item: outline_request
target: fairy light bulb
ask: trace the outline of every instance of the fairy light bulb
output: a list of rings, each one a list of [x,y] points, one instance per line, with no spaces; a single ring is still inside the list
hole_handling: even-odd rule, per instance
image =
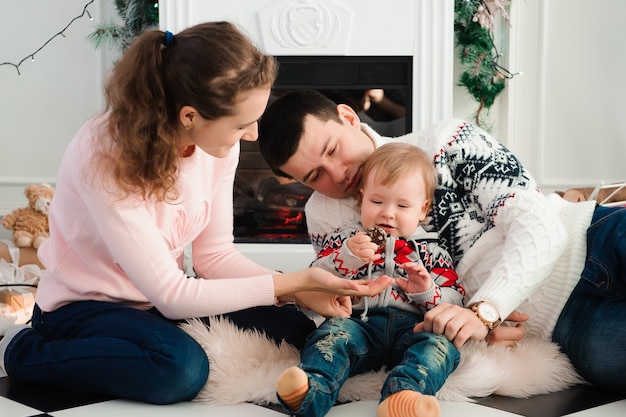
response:
[[[21,75],[20,68],[21,64],[25,61],[30,57],[31,62],[35,62],[35,54],[41,50],[56,37],[59,36],[66,38],[64,31],[75,21],[86,15],[84,14],[88,15],[90,21],[93,21],[93,17],[86,8],[95,2],[95,0],[88,0],[83,9],[83,13],[73,18],[64,29],[50,37],[44,44],[31,54],[27,54],[22,60],[17,63],[9,62],[4,62],[0,63],[0,66],[7,65],[13,66],[16,70],[18,75]]]

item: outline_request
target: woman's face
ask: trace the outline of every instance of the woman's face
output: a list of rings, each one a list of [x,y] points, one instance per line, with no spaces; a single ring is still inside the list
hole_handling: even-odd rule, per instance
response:
[[[229,154],[233,147],[239,140],[256,141],[258,137],[258,122],[266,108],[271,90],[269,86],[240,93],[234,108],[233,114],[213,120],[203,119],[193,107],[186,106],[179,112],[183,126],[181,137],[181,149],[194,144],[205,152],[217,158],[224,158]]]

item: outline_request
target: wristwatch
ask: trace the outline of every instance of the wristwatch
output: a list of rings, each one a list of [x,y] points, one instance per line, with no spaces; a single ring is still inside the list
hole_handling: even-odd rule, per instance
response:
[[[496,327],[501,323],[501,319],[498,311],[494,305],[484,301],[480,301],[482,302],[475,303],[468,306],[485,325],[489,331],[493,330]]]

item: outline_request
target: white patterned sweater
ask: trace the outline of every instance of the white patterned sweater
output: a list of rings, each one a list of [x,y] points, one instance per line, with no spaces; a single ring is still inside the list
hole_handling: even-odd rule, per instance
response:
[[[417,145],[433,157],[439,176],[432,212],[422,225],[429,231],[438,231],[441,245],[452,255],[461,284],[465,287],[467,302],[487,301],[495,305],[503,319],[516,309],[531,314],[527,324],[528,334],[550,339],[558,316],[578,280],[584,263],[586,247],[586,231],[593,213],[594,203],[568,203],[555,195],[549,199],[540,192],[534,180],[514,155],[486,132],[470,123],[458,120],[444,120],[423,131],[415,132],[396,138],[383,138],[366,125],[361,128],[378,146],[390,142],[403,142]],[[308,201],[305,210],[309,235],[316,253],[323,250],[324,236],[359,220],[354,198],[334,199],[315,192]]]

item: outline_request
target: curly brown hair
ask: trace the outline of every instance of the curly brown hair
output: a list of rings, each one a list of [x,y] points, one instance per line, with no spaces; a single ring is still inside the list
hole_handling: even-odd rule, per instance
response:
[[[108,132],[111,139],[101,143],[100,164],[102,168],[109,170],[115,185],[125,194],[138,193],[145,198],[153,196],[164,201],[178,196],[175,186],[180,159],[178,132],[181,126],[178,114],[183,106],[192,106],[205,119],[212,120],[231,115],[239,93],[274,84],[277,72],[277,63],[274,57],[263,53],[230,22],[207,22],[190,27],[175,35],[158,30],[149,30],[138,36],[114,67],[105,87]]]

